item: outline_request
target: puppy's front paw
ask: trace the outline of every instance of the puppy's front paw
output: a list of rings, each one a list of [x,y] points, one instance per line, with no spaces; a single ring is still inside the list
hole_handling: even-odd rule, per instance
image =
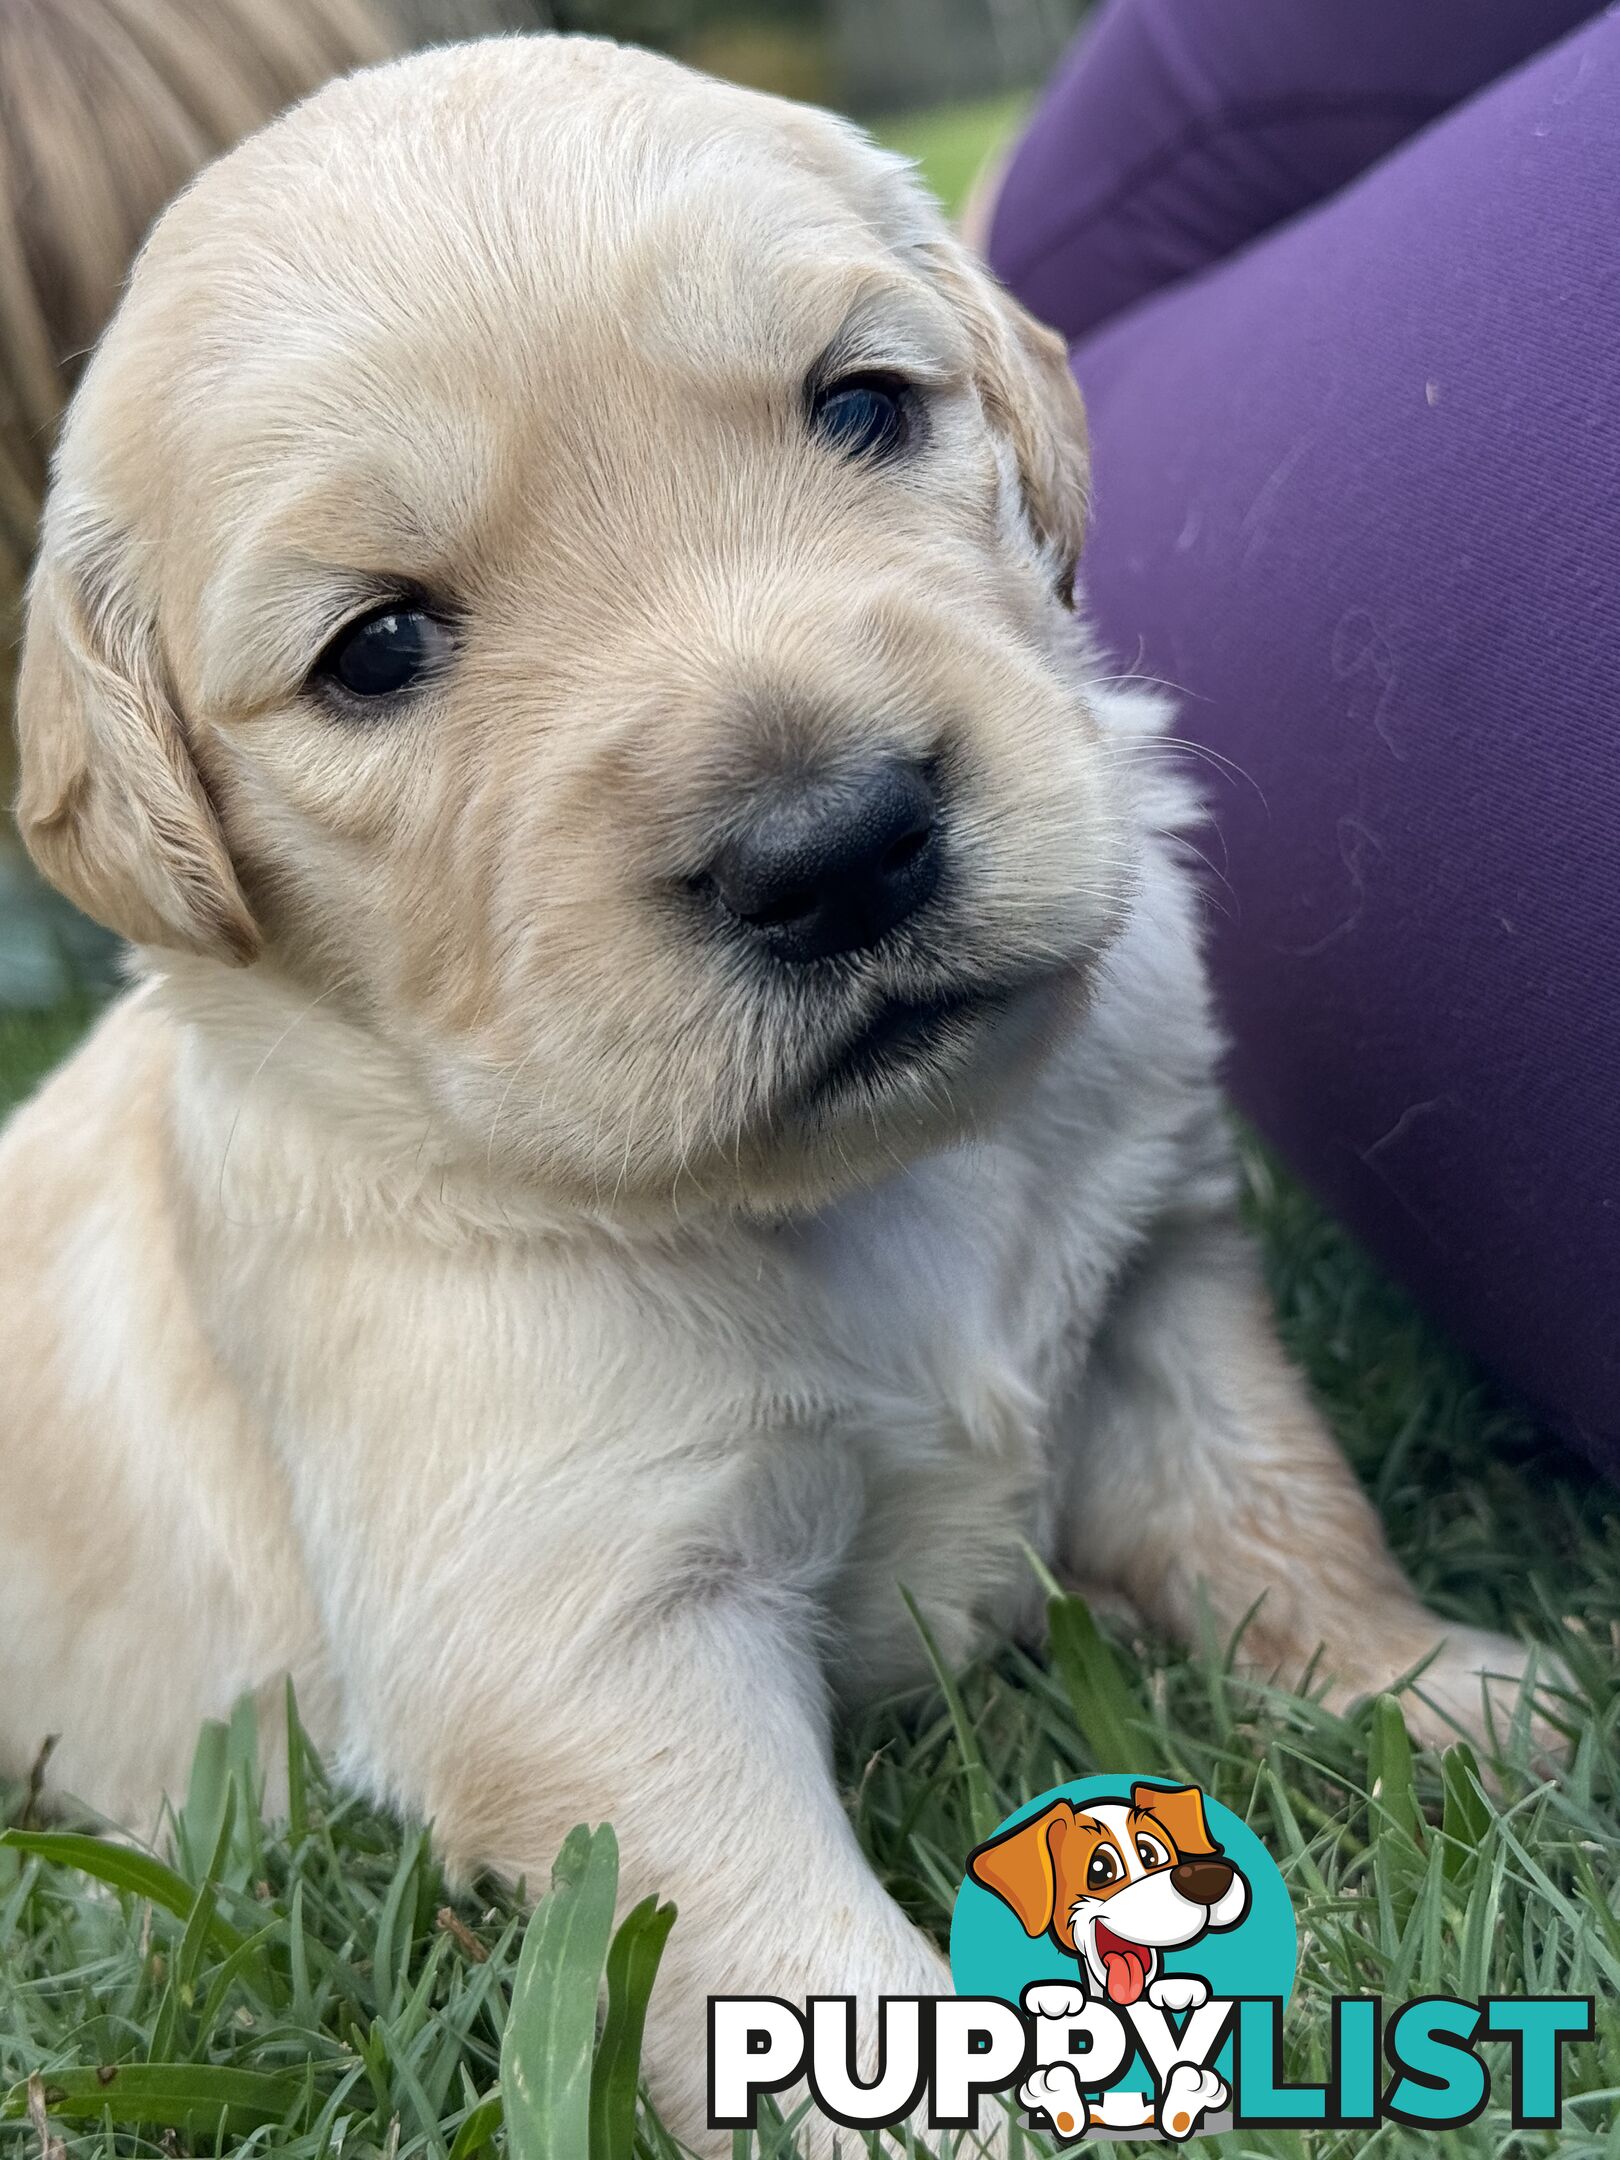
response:
[[[1213,2070],[1184,2063],[1174,2066],[1166,2080],[1158,2112],[1158,2125],[1163,2135],[1180,2143],[1194,2133],[1205,2115],[1224,2107],[1229,2097],[1228,2088],[1219,2074]]]
[[[1573,1688],[1570,1674],[1553,1653],[1486,1630],[1456,1628],[1448,1634],[1436,1655],[1400,1697],[1410,1730],[1421,1745],[1444,1749],[1462,1737],[1488,1745],[1506,1742],[1518,1716],[1533,1666],[1534,1697],[1529,1708],[1529,1734],[1536,1756],[1547,1763],[1562,1759],[1567,1752],[1567,1740],[1542,1709],[1556,1709],[1556,1696]]]
[[[1040,1982],[1031,1984],[1024,1989],[1021,2000],[1025,2011],[1032,2017],[1057,2020],[1082,2015],[1088,1999],[1082,1986],[1067,1982]]]
[[[1210,2000],[1210,1988],[1201,1976],[1190,1974],[1167,1974],[1152,1983],[1146,1991],[1149,2003],[1162,2010],[1178,2012],[1199,2009]]]

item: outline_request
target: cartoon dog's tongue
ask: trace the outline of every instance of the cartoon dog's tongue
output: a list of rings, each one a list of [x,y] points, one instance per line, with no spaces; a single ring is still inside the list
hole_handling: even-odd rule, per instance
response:
[[[1096,1931],[1096,1946],[1104,1967],[1108,1997],[1115,2004],[1124,2007],[1132,2004],[1140,1997],[1148,1978],[1151,1953],[1143,1947],[1125,1940],[1100,1923]]]

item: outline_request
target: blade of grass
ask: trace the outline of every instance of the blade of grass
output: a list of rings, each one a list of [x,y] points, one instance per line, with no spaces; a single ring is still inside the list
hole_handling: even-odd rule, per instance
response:
[[[944,1699],[962,1760],[967,1789],[969,1814],[975,1840],[981,1842],[993,1835],[1000,1817],[987,1767],[969,1721],[956,1679],[945,1665],[933,1635],[910,1591],[901,1585],[900,1594],[923,1643]]]
[[[126,1846],[80,1833],[8,1830],[0,1834],[0,1845],[38,1856],[61,1866],[75,1868],[115,1889],[146,1899],[182,1921],[189,1921],[197,1899],[197,1890],[176,1872],[150,1856]],[[227,1954],[241,1947],[245,1937],[215,1912],[208,1922],[209,1940]]]
[[[258,2072],[213,2065],[163,2063],[66,2070],[43,2075],[45,2105],[51,2114],[70,2120],[100,2120],[104,2115],[116,2123],[138,2123],[210,2133],[221,2123],[238,2132],[281,2122],[301,2104],[307,2088],[303,2074]],[[27,2087],[24,2083],[11,2089],[0,2112],[9,2117],[27,2113]]]
[[[1442,1758],[1443,1804],[1441,1829],[1444,1842],[1442,1864],[1447,1879],[1456,1880],[1475,1857],[1489,1835],[1493,1819],[1492,1809],[1484,1792],[1476,1755],[1466,1743],[1459,1743],[1445,1749]]]
[[[235,1810],[235,1792],[227,1786],[225,1800],[208,1869],[198,1887],[195,1902],[171,1964],[168,1979],[147,2050],[149,2058],[166,2059],[171,2052],[180,2011],[191,2006],[193,1985],[202,1956],[208,1944],[208,1933],[217,1905],[217,1881],[231,1833]]]
[[[1156,1774],[1169,1768],[1153,1739],[1140,1706],[1112,1648],[1101,1633],[1085,1600],[1075,1593],[1061,1593],[1048,1600],[1049,1658],[1064,1686],[1074,1718],[1099,1771]]]
[[[631,1910],[615,1935],[607,1959],[608,2009],[597,2051],[591,2085],[590,2160],[633,2160],[639,2071],[648,2002],[667,1938],[676,1918],[675,1907],[650,1897]]]
[[[569,1835],[554,1865],[551,1891],[538,1902],[525,1935],[503,2041],[500,2074],[510,2160],[583,2160],[589,2151],[591,2084],[598,1990],[610,1947],[618,1874],[617,1843],[609,1825],[592,1831],[582,1824]]]
[[[219,1823],[224,1815],[230,1790],[229,1763],[229,1728],[223,1721],[209,1720],[202,1726],[194,1752],[186,1799],[174,1821],[174,1850],[180,1872],[196,1887],[203,1880],[209,1858],[215,1853]]]
[[[289,1675],[286,1683],[285,1708],[288,1797],[288,1841],[294,1852],[303,1844],[309,1825],[309,1792],[313,1774],[318,1778],[320,1769],[299,1715],[293,1681]]]
[[[494,2094],[480,2102],[465,2118],[450,2149],[450,2160],[472,2160],[472,2156],[482,2152],[492,2143],[504,2120],[504,2109],[500,2095]]]
[[[1400,1704],[1392,1694],[1381,1695],[1374,1704],[1367,1752],[1368,1786],[1372,1800],[1387,1822],[1405,1835],[1413,1845],[1423,1845],[1425,1824],[1415,1793],[1412,1745]]]
[[[379,2012],[391,2021],[399,2015],[409,1974],[412,1928],[417,1903],[420,1874],[428,1859],[428,1836],[425,1830],[414,1833],[404,1846],[377,1922],[373,1966]]]

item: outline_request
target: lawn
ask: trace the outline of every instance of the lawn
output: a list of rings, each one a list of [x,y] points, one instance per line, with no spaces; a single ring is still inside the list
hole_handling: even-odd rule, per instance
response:
[[[1465,1752],[1413,1758],[1389,1703],[1344,1718],[1153,1642],[1097,1634],[1076,1601],[1060,1601],[1044,1655],[1008,1650],[935,1695],[887,1707],[841,1741],[845,1789],[862,1842],[897,1898],[942,1933],[967,1849],[1004,1813],[1043,1788],[1095,1769],[1167,1772],[1202,1785],[1247,1818],[1283,1865],[1302,1928],[1301,1978],[1287,2027],[1291,2073],[1321,2076],[1334,1994],[1590,1993],[1599,2003],[1599,2041],[1571,2055],[1562,2134],[1513,2131],[1504,2087],[1448,2147],[1460,2156],[1548,2153],[1620,2160],[1620,1900],[1613,1864],[1620,1847],[1620,1530],[1607,1494],[1427,1327],[1307,1199],[1251,1149],[1250,1197],[1287,1338],[1382,1511],[1403,1561],[1439,1611],[1557,1640],[1584,1698],[1571,1764],[1544,1776],[1510,1735],[1482,1787]],[[257,2152],[289,2158],[543,2153],[567,2160],[628,2160],[638,1982],[662,1921],[643,1914],[623,1954],[631,1982],[611,1992],[594,2144],[585,2140],[583,2086],[555,2099],[549,2129],[497,2130],[503,2034],[513,2108],[546,2072],[540,2002],[562,2003],[586,2052],[604,1939],[589,1917],[611,1861],[602,1843],[570,1852],[562,1889],[524,1942],[522,1902],[490,1886],[447,1888],[423,1837],[339,1793],[299,1746],[290,1821],[259,1822],[248,1724],[208,1732],[163,1866],[114,1845],[0,1847],[0,2093],[37,2117],[12,2142],[32,2156]],[[1392,2127],[1375,2133],[1242,2132],[1208,2150],[1230,2154],[1419,2154],[1430,2137]],[[14,1099],[70,1043],[84,1016],[0,1020],[0,1093]],[[986,140],[978,108],[896,130],[950,193],[969,175]],[[643,2112],[633,2147],[642,2160],[666,2160],[674,2148]],[[14,1823],[32,1825],[26,1791],[0,1797]],[[783,2149],[739,2137],[738,2160]]]
[[[988,155],[1002,143],[1010,141],[1028,101],[1025,97],[1002,96],[899,117],[879,129],[887,143],[917,163],[935,191],[953,209],[961,204]]]

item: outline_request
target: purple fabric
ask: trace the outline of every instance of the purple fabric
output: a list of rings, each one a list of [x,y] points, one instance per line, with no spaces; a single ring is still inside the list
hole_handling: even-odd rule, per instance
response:
[[[1075,352],[1092,419],[1099,512],[1085,577],[1103,634],[1120,660],[1185,688],[1179,727],[1246,776],[1209,781],[1220,830],[1213,958],[1235,1044],[1236,1099],[1293,1165],[1445,1322],[1613,1475],[1620,1471],[1620,14],[1600,18],[1407,143],[1329,201],[1214,269],[1136,307]],[[1064,128],[1071,146],[1098,139],[1085,72],[1069,77]],[[1050,284],[1023,281],[1010,241],[999,265],[1029,300],[1052,311]],[[1227,0],[1222,18],[1278,16],[1270,0]]]
[[[1593,0],[1107,0],[1062,64],[1001,186],[989,246],[999,272],[1036,313],[1074,340],[1160,286],[1218,260],[1338,188],[1421,127],[1595,13]]]

